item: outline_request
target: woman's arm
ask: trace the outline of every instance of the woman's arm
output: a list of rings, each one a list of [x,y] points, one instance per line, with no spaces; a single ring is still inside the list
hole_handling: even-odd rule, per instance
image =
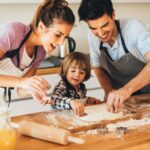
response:
[[[26,76],[24,77],[18,77],[14,75],[15,76],[11,75],[0,75],[0,87],[17,87],[26,89],[31,90],[37,91],[41,91],[45,90],[49,88],[49,86],[48,82],[43,79],[42,78],[37,76],[32,77],[28,77],[32,75],[30,74],[34,74],[35,70],[30,69],[30,70]],[[0,59],[3,57],[4,53],[1,49],[0,52]],[[0,60],[1,61],[3,60]]]
[[[19,88],[18,87],[17,92],[20,97],[29,97],[31,96],[40,103],[45,104],[52,104],[52,102],[50,98],[50,97],[47,96],[47,90],[44,90],[44,87],[42,92],[38,92],[25,89],[21,88]],[[34,69],[32,67],[24,77],[25,78],[32,76],[34,76],[36,72],[37,69]],[[48,82],[46,80],[40,77],[37,78],[41,78],[42,81],[43,79],[43,85],[45,81],[47,84]]]
[[[21,88],[17,88],[17,93],[19,97],[30,97],[31,96],[31,92],[28,90]],[[34,76],[36,72],[37,69],[31,69],[23,76],[27,78],[28,77]]]

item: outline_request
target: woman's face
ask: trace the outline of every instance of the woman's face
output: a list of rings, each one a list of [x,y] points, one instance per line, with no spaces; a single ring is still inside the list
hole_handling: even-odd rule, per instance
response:
[[[51,53],[57,46],[62,45],[64,41],[69,35],[69,34],[71,31],[73,27],[73,25],[67,23],[62,21],[61,22],[57,20],[54,20],[54,23],[48,28],[47,28],[43,25],[41,28],[40,39],[42,46],[43,46],[47,53]]]

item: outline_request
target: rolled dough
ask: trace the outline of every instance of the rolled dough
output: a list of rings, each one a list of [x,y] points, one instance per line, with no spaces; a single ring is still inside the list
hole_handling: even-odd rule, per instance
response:
[[[104,103],[102,104],[96,105],[85,107],[85,113],[87,113],[87,115],[82,117],[76,117],[79,119],[83,121],[93,122],[94,121],[110,120],[118,119],[119,118],[123,117],[123,113],[122,112],[116,113],[111,113],[107,111],[107,108],[106,103]]]

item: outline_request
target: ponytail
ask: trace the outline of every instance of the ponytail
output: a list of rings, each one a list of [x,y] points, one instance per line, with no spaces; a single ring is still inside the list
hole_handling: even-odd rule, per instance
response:
[[[48,27],[52,24],[53,24],[54,19],[59,19],[64,21],[68,23],[69,24],[73,25],[75,21],[75,17],[72,11],[68,6],[68,2],[64,0],[46,0],[41,4],[40,4],[38,8],[32,21],[31,26],[34,32],[35,31],[36,33],[36,29],[40,21],[42,21],[45,26]]]

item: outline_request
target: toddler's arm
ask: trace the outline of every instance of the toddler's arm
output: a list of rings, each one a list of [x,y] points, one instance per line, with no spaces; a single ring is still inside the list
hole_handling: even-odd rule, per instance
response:
[[[52,101],[54,102],[52,105],[53,108],[58,109],[71,109],[70,102],[71,99],[66,96],[67,94],[67,90],[65,85],[63,85],[63,82],[59,82],[59,83],[54,89],[50,96]]]

